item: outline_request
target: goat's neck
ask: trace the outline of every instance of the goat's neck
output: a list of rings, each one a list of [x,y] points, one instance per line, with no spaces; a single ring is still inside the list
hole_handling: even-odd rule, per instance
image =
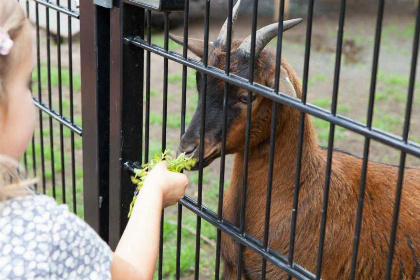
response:
[[[300,114],[297,112],[289,112],[289,118],[283,118],[279,116],[278,120],[284,120],[278,123],[275,144],[275,156],[273,164],[274,175],[274,179],[281,178],[282,186],[289,186],[292,192],[295,175],[298,146],[298,135]],[[317,166],[321,167],[325,163],[322,159],[321,150],[317,143],[317,139],[309,118],[306,114],[305,118],[304,137],[301,164],[301,178],[304,178],[313,168],[310,167]],[[259,178],[260,182],[265,182],[268,175],[269,166],[270,140],[269,137],[267,140],[249,149],[248,164],[248,178]],[[238,182],[242,182],[244,161],[244,152],[235,154],[234,175]],[[282,113],[288,113],[283,111]]]

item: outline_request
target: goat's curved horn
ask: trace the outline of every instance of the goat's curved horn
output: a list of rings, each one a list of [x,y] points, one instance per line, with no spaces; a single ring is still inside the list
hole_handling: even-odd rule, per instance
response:
[[[274,37],[278,35],[278,31],[279,23],[273,23],[258,30],[256,34],[255,57],[258,57],[259,54],[264,48]],[[238,51],[243,53],[243,55],[248,56],[250,55],[251,47],[251,35],[245,38],[237,50]],[[302,22],[304,20],[300,18],[284,21],[283,22],[283,32],[289,29]]]
[[[226,45],[227,38],[228,34],[227,30],[228,26],[228,17],[222,27],[220,32],[216,40],[215,39],[215,44],[225,47]],[[232,32],[231,30],[232,38],[234,33],[233,31],[233,27],[238,15],[241,0],[238,0],[234,7],[233,6],[232,15]]]

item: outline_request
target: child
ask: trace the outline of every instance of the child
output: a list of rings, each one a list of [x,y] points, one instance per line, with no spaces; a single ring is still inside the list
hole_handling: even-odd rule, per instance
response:
[[[135,205],[132,215],[115,252],[112,252],[108,246],[86,223],[70,212],[66,206],[58,206],[53,199],[43,195],[36,195],[32,187],[34,180],[26,180],[19,177],[17,160],[21,157],[31,139],[34,130],[35,110],[28,87],[32,66],[31,37],[31,27],[16,0],[0,0],[0,279],[111,279],[152,279],[157,258],[161,209],[174,204],[184,195],[188,181],[185,175],[169,172],[164,163],[157,165],[148,175]]]

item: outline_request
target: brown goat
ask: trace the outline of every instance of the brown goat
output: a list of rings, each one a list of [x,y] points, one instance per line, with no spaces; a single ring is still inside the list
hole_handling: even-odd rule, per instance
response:
[[[362,159],[334,150],[331,173],[330,189],[321,279],[344,279],[349,278],[362,165]],[[367,174],[364,207],[356,273],[356,279],[383,279],[385,275],[398,173],[398,167],[381,164],[369,161]],[[321,211],[323,201],[327,152],[317,144],[317,136],[309,118],[305,116],[304,136],[298,214],[296,229],[294,262],[315,273],[320,232]],[[278,123],[276,129],[274,169],[269,237],[269,246],[281,254],[288,256],[295,173],[300,111],[278,103]],[[263,241],[265,215],[272,106],[272,101],[257,94],[252,101],[252,107],[247,190],[245,232]],[[392,279],[420,279],[420,168],[405,168],[402,197],[392,270]],[[246,113],[248,91],[230,84],[227,103],[228,109],[227,122],[226,153],[235,154],[231,182],[224,195],[223,211],[224,219],[239,227],[243,177]],[[203,166],[207,165],[220,156],[224,82],[208,75],[206,93],[205,142]],[[270,87],[274,87],[275,67],[275,53],[263,48],[277,33],[277,25],[266,27],[258,31],[254,82]],[[223,232],[222,237],[222,256],[224,263],[223,279],[237,279],[238,243]],[[248,78],[249,58],[249,38],[242,41],[236,40],[232,41],[231,72]],[[187,130],[182,138],[179,150],[197,158],[199,154],[200,103]],[[295,72],[282,58],[280,91],[301,98],[301,84]],[[246,247],[243,252],[242,279],[261,279],[261,255]],[[217,40],[210,45],[209,64],[224,70],[226,27],[226,22]],[[267,279],[285,279],[287,274],[274,265],[267,263]],[[191,39],[187,47],[198,56],[203,57],[203,41]],[[205,84],[201,75],[197,73],[197,91],[202,95]],[[285,21],[284,30],[296,25],[296,21]],[[179,37],[171,36],[178,44],[183,42]],[[234,9],[234,19],[237,14],[239,0]]]

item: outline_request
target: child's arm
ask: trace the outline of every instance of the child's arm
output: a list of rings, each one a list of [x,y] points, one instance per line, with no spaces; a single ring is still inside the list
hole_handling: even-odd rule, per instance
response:
[[[114,259],[111,266],[112,279],[152,279],[154,273],[158,251],[161,214],[162,208],[175,204],[180,199],[183,197],[188,181],[184,174],[179,174],[168,171],[164,163],[160,163],[153,169],[147,177],[135,204],[132,215],[114,254]]]

